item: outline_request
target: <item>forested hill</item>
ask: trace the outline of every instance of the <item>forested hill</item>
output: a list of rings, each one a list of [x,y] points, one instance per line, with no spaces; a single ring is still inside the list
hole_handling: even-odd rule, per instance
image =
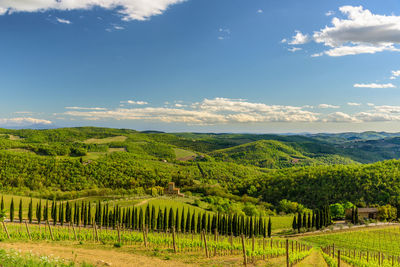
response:
[[[139,132],[131,130],[83,127],[45,130],[12,130],[0,129],[0,183],[3,189],[16,188],[24,188],[35,191],[76,191],[93,188],[104,188],[134,190],[143,190],[157,186],[163,187],[170,181],[176,182],[178,186],[196,192],[241,196],[248,195],[274,204],[284,198],[304,203],[311,207],[334,201],[363,201],[367,203],[384,203],[396,201],[400,192],[398,170],[400,166],[400,161],[395,160],[370,164],[361,163],[398,158],[400,154],[400,138],[395,136],[387,136],[382,139],[376,139],[376,134],[369,140],[366,134],[359,138],[346,137],[334,135],[330,137],[326,135],[300,136],[241,134],[204,134],[186,133],[172,134],[152,132]]]

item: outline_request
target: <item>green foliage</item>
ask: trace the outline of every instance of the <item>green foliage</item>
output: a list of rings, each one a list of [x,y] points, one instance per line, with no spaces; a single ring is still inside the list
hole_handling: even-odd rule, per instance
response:
[[[330,209],[332,216],[332,218],[337,219],[343,219],[345,216],[345,209],[342,204],[338,203],[335,203],[330,205]]]
[[[382,221],[392,221],[396,219],[397,217],[397,209],[389,204],[387,204],[387,205],[379,207],[378,210],[378,219]]]

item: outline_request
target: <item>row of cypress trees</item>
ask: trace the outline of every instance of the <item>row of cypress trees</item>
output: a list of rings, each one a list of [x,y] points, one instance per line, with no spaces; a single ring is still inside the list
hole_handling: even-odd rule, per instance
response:
[[[298,231],[300,233],[301,229],[304,228],[309,230],[314,228],[318,230],[331,224],[331,216],[329,206],[327,206],[320,209],[315,210],[311,213],[298,213],[296,217],[296,214],[293,219],[292,227],[294,231]]]
[[[72,203],[66,202],[67,203],[53,201],[51,202],[47,201],[43,205],[41,200],[36,204],[35,215],[37,223],[52,221],[54,225],[68,223],[72,223],[78,226],[84,226],[91,225],[95,222],[98,226],[110,227],[114,229],[117,227],[123,227],[127,229],[139,230],[148,229],[151,231],[161,231],[166,232],[174,229],[179,232],[186,233],[200,233],[203,229],[210,234],[217,230],[219,234],[226,235],[233,235],[238,236],[242,234],[250,237],[257,236],[270,237],[272,229],[271,218],[267,219],[262,217],[244,216],[235,214],[215,214],[203,212],[198,212],[188,209],[158,208],[158,212],[156,212],[156,207],[147,205],[145,209],[138,207],[134,207],[122,208],[117,205],[110,208],[109,204],[102,205],[100,201],[96,203],[93,211],[91,202]],[[33,221],[33,202],[31,198],[28,209],[28,219],[31,224]],[[14,201],[12,198],[10,206],[10,221],[14,221]],[[22,223],[22,199],[20,199],[19,206],[19,219]],[[4,202],[2,197],[1,204],[1,209],[4,210]]]

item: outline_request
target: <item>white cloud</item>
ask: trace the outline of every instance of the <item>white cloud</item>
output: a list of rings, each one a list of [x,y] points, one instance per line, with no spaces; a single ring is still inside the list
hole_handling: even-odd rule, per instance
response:
[[[287,43],[287,39],[285,38],[281,40],[280,43]]]
[[[183,2],[187,0],[105,0],[41,0],[0,0],[0,15],[2,14],[18,12],[41,12],[51,10],[60,10],[64,11],[71,10],[88,10],[95,7],[99,7],[110,10],[115,10],[121,15],[123,20],[127,21],[134,20],[146,20],[153,16],[162,14],[169,6]]]
[[[259,9],[258,8],[257,13],[262,14],[263,12],[263,10],[262,9]]]
[[[288,51],[293,52],[299,51],[303,49],[302,48],[296,47],[291,47],[293,48],[288,48]]]
[[[58,18],[57,16],[56,20],[60,23],[65,24],[71,24],[71,21],[70,21],[66,19]]]
[[[352,106],[361,106],[361,103],[348,102],[347,105]]]
[[[33,118],[27,117],[29,118],[18,117],[20,118],[0,118],[0,125],[9,127],[9,126],[13,127],[14,126],[19,126],[24,127],[22,126],[27,126],[35,124],[41,124],[48,125],[52,124],[52,122],[48,120],[39,119]]]
[[[296,34],[292,37],[292,40],[288,43],[291,45],[299,45],[304,44],[310,41],[309,36],[306,34],[301,33],[300,31],[296,30]]]
[[[335,14],[335,12],[331,10],[331,11],[326,12],[325,15],[326,16],[331,16]]]
[[[389,78],[392,80],[398,79],[396,78],[400,76],[400,70],[396,70],[398,71],[392,71],[392,76]]]
[[[96,107],[65,107],[65,109],[74,110],[107,110],[106,108]]]
[[[96,120],[103,119],[130,120],[151,120],[165,122],[177,122],[191,124],[201,124],[199,125],[212,124],[241,123],[284,122],[312,122],[318,120],[318,114],[304,110],[300,107],[275,105],[268,105],[261,103],[255,103],[240,99],[215,98],[213,99],[204,99],[203,101],[194,103],[188,108],[183,105],[172,108],[168,107],[119,108],[105,111],[68,111],[63,114],[74,117],[80,117],[86,119]]]
[[[390,15],[391,16],[374,14],[361,6],[343,6],[338,9],[346,18],[343,19],[335,17],[332,20],[332,26],[327,26],[323,29],[314,33],[313,38],[317,43],[321,43],[331,48],[324,52],[327,56],[338,56],[353,55],[367,53],[371,54],[384,51],[400,51],[395,45],[400,44],[400,16]]]
[[[124,30],[125,28],[121,26],[115,25],[114,28],[116,30]]]
[[[337,109],[341,107],[339,106],[327,104],[322,104],[318,105],[318,108],[325,109],[330,108]]]
[[[125,101],[120,101],[120,103],[124,104],[139,105],[145,105],[149,104],[148,102],[144,101],[138,101],[129,100]]]
[[[348,122],[346,123],[353,122],[361,122],[360,120],[352,116],[342,112],[337,112],[329,114],[326,118],[324,118],[320,121],[325,122]]]
[[[372,103],[367,103],[367,106],[371,106],[371,107],[376,105]]]
[[[391,83],[383,84],[372,83],[368,84],[361,84],[357,83],[353,85],[353,87],[358,88],[396,88],[396,86]]]

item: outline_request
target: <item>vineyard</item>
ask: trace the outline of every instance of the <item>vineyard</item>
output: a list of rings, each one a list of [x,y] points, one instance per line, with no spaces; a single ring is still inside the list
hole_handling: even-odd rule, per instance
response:
[[[226,236],[220,235],[216,230],[212,235],[203,230],[199,233],[182,233],[176,232],[174,228],[170,231],[164,232],[150,231],[146,228],[141,231],[134,231],[118,225],[116,230],[97,227],[95,223],[91,226],[84,227],[80,226],[76,227],[72,224],[64,226],[59,225],[53,226],[48,222],[40,224],[16,223],[3,223],[3,230],[0,234],[0,240],[4,241],[8,240],[16,242],[21,241],[30,241],[35,242],[46,241],[59,242],[72,241],[80,243],[88,243],[103,246],[111,245],[117,248],[124,246],[131,247],[143,247],[147,250],[156,252],[163,251],[174,254],[185,254],[190,253],[207,258],[215,258],[229,256],[234,257],[239,260],[238,264],[245,263],[255,263],[261,261],[267,261],[271,259],[286,256],[289,263],[294,264],[299,261],[308,256],[311,252],[312,247],[301,242],[279,238],[247,237],[243,235],[239,236]]]

